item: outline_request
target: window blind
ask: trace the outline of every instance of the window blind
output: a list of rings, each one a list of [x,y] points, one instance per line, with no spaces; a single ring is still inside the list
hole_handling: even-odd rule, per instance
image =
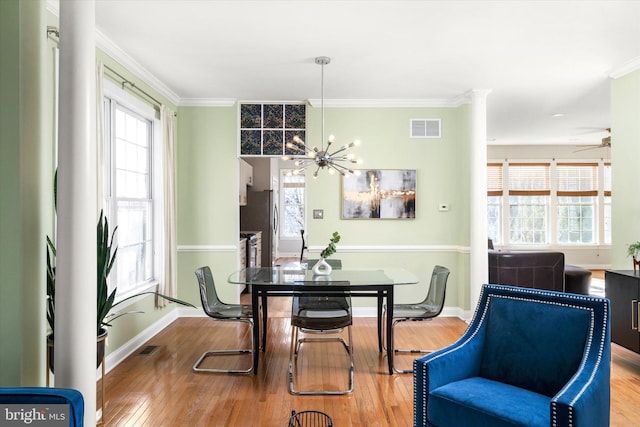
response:
[[[597,177],[597,173],[598,163],[558,163],[556,167],[557,193],[558,197],[574,197],[597,196],[598,192]]]
[[[546,196],[550,195],[550,179],[549,177],[550,163],[509,163],[509,195],[514,196]]]
[[[487,196],[503,196],[503,167],[502,163],[488,163],[487,166]]]
[[[612,193],[611,188],[611,163],[605,163],[604,166],[604,196],[606,197],[610,197]]]

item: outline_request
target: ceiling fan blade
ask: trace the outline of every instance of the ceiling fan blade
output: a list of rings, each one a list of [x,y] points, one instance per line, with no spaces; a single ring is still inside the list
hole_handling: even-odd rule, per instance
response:
[[[590,150],[601,148],[605,147],[602,145],[598,145],[596,146],[590,146],[586,148],[581,149],[573,151],[573,153],[575,153]]]

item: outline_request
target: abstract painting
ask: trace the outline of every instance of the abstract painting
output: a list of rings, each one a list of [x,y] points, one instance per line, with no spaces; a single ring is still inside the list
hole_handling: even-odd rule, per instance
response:
[[[416,170],[399,170],[376,169],[372,170],[359,170],[353,175],[342,177],[342,219],[415,219],[416,195]]]

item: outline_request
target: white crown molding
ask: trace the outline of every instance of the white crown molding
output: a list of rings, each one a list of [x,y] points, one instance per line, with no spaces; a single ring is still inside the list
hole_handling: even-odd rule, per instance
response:
[[[96,47],[100,49],[115,60],[129,71],[142,80],[161,95],[177,106],[180,102],[180,97],[154,75],[136,61],[104,34],[100,30],[96,29]],[[46,6],[48,11],[59,17],[59,0],[47,0]]]
[[[159,93],[175,105],[179,105],[180,101],[180,97],[161,81],[136,61],[104,34],[99,30],[96,29],[96,45],[99,48],[123,66],[130,72],[134,74]]]
[[[234,105],[238,101],[233,98],[181,98],[178,106],[199,107],[230,107]]]
[[[635,71],[640,70],[640,57],[637,57],[625,63],[611,72],[609,75],[610,78],[617,79]]]
[[[324,99],[324,107],[347,108],[351,108],[355,107],[360,108],[455,108],[470,102],[464,95],[449,99],[356,99]],[[308,102],[313,107],[320,108],[322,103],[321,99],[309,99]]]

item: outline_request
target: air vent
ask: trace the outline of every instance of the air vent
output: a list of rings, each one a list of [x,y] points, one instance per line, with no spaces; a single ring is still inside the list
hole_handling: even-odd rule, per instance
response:
[[[148,355],[150,354],[157,349],[158,346],[153,345],[149,345],[144,348],[137,354],[142,355]]]
[[[410,138],[441,138],[441,119],[410,119]]]

